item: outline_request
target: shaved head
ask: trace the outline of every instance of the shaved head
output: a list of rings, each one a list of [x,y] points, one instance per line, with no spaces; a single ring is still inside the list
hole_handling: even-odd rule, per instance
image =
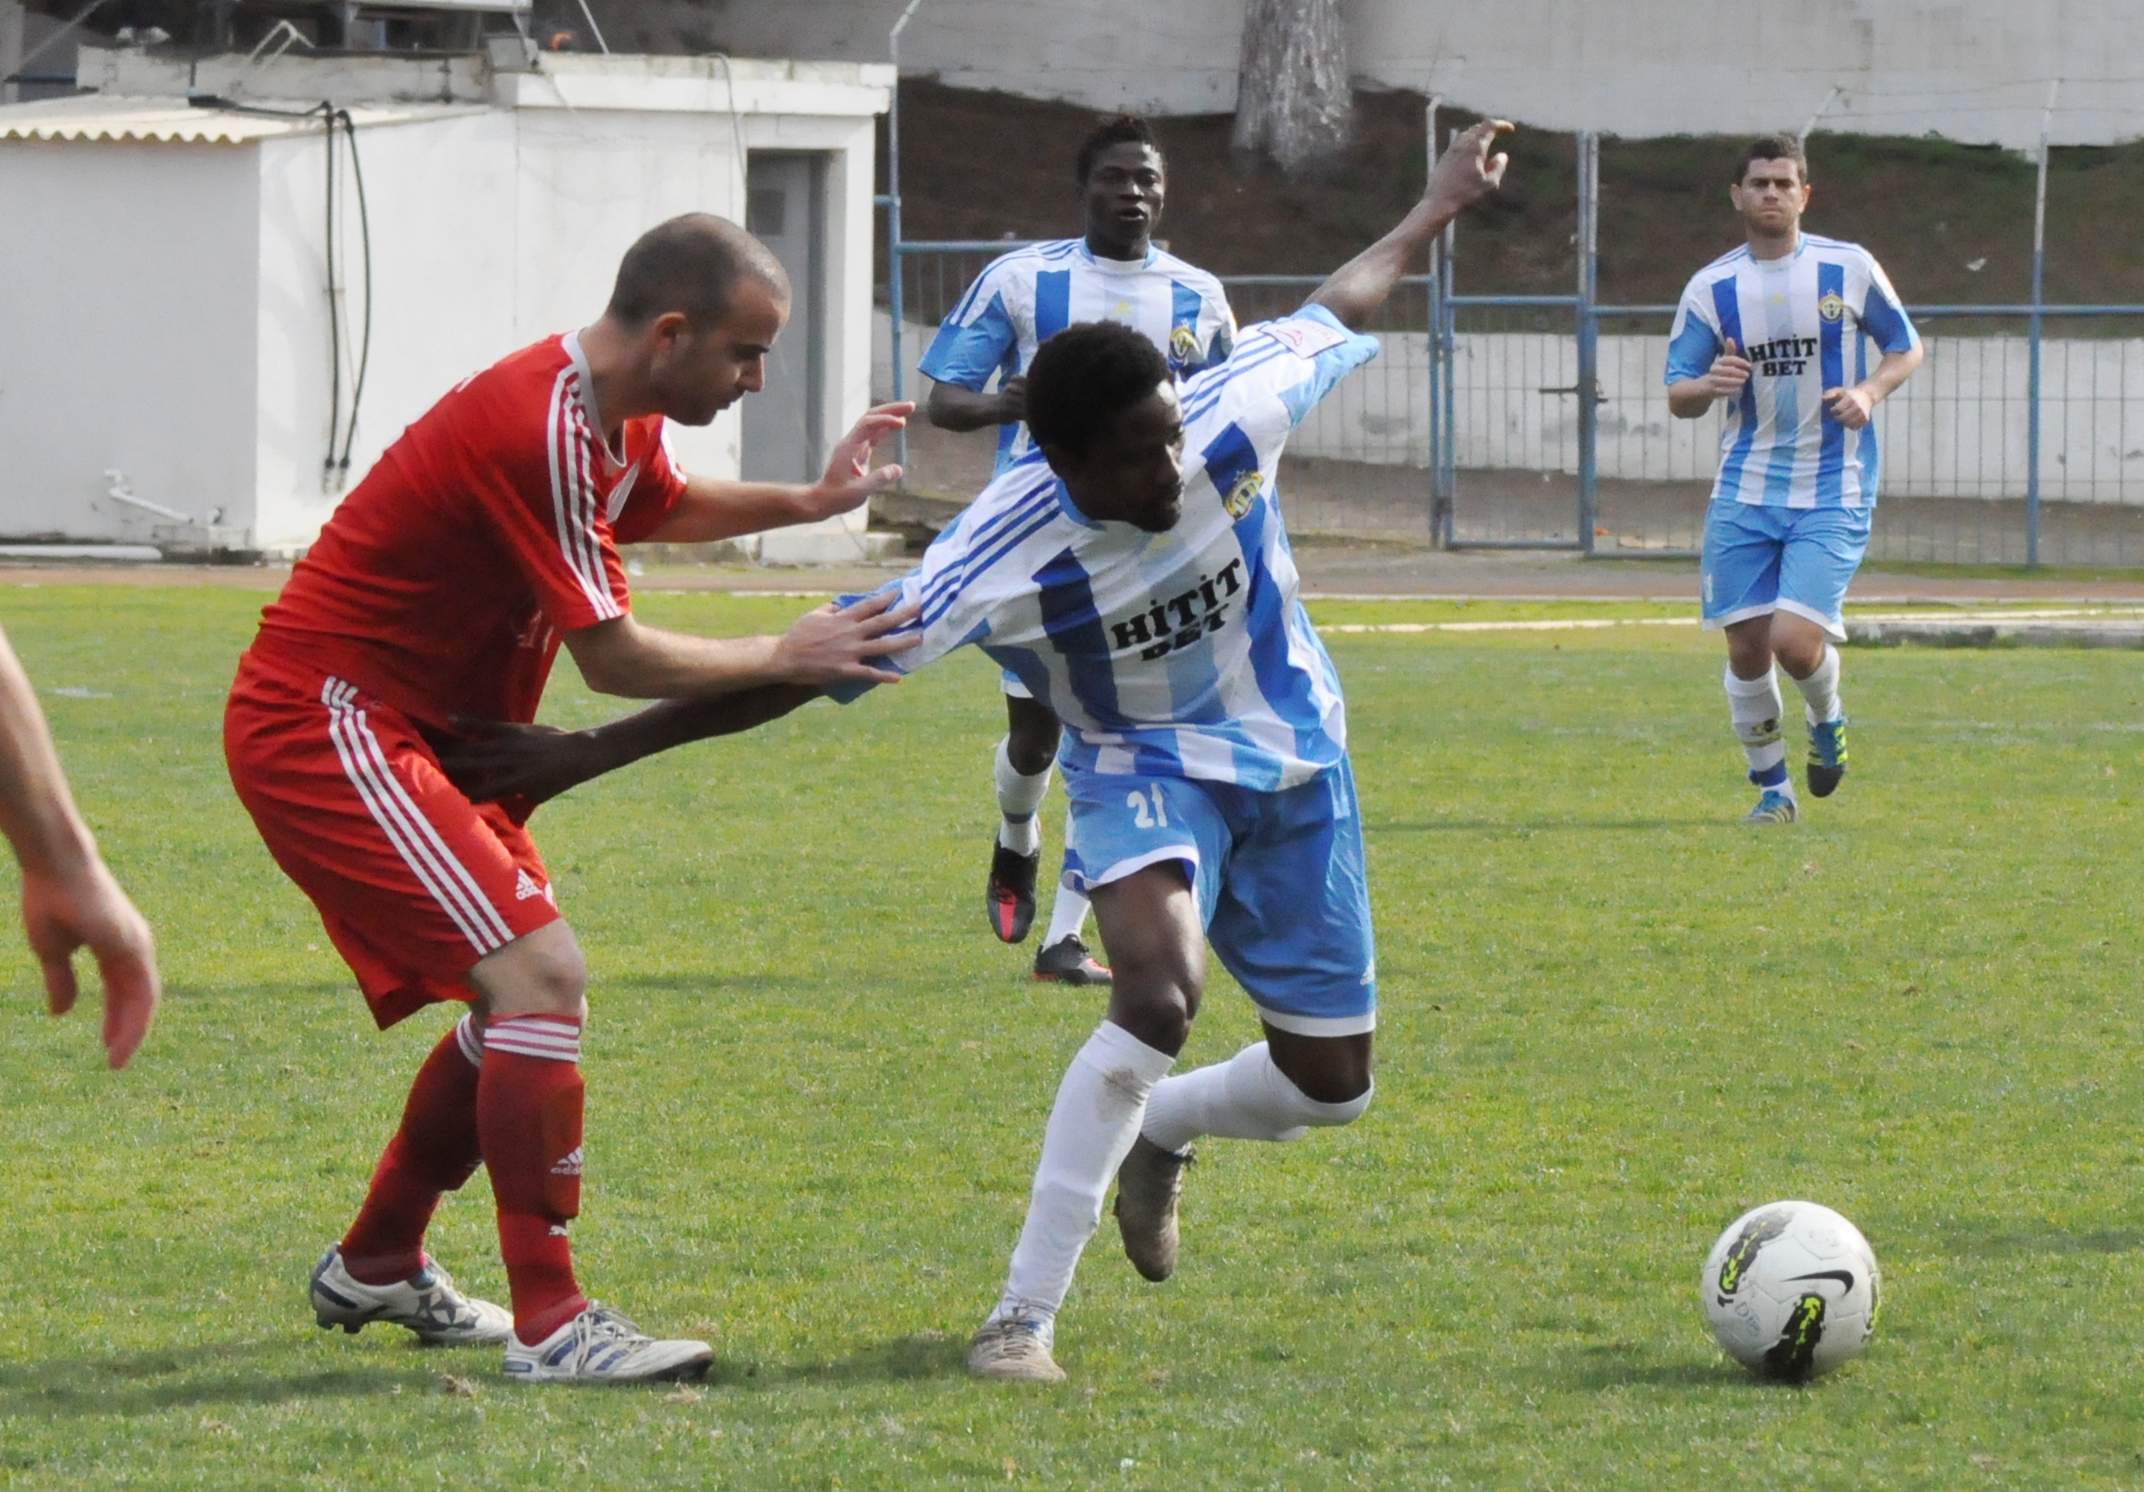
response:
[[[752,281],[768,287],[786,304],[790,286],[783,268],[768,247],[736,224],[707,213],[689,213],[668,220],[645,232],[628,250],[621,263],[606,314],[624,326],[641,327],[664,313],[680,312],[695,326],[707,326],[728,312],[740,283]]]

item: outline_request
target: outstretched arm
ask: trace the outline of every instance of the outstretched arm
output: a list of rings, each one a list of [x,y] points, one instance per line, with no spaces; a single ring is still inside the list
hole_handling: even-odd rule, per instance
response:
[[[1464,210],[1499,188],[1509,159],[1503,152],[1490,155],[1490,145],[1514,126],[1503,120],[1483,120],[1458,136],[1437,163],[1423,197],[1393,230],[1333,273],[1309,299],[1308,304],[1323,306],[1350,330],[1359,330],[1386,298],[1395,283],[1416,262],[1441,231]]]
[[[79,991],[71,956],[86,946],[96,959],[105,990],[104,1041],[111,1067],[123,1067],[145,1037],[159,999],[160,986],[149,928],[102,861],[90,832],[76,810],[32,686],[0,632],[0,824],[21,866],[23,916],[29,944],[42,965],[50,1009],[55,1016],[72,1009]]]
[[[493,722],[457,723],[457,736],[432,742],[448,779],[473,801],[515,800],[532,807],[580,784],[659,752],[694,741],[748,730],[783,716],[821,694],[817,687],[776,683],[716,697],[669,700],[598,727],[570,732],[547,726]]]

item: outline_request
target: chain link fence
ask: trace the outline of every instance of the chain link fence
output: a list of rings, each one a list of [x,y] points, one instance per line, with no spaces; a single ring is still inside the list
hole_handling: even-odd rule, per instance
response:
[[[1452,235],[1429,273],[1402,282],[1376,324],[1384,355],[1341,385],[1291,439],[1280,485],[1296,533],[1433,541],[1456,547],[1545,548],[1614,555],[1694,553],[1720,451],[1721,413],[1684,421],[1668,415],[1663,385],[1672,303],[1607,304],[1599,292],[1600,141],[1580,135],[1570,295],[1457,293],[1474,271]],[[1955,564],[2144,566],[2144,305],[1913,303],[1916,263],[1887,263],[1928,348],[1924,367],[1876,413],[1885,464],[1871,559]],[[876,385],[896,397],[918,396],[928,384],[914,368],[941,319],[990,260],[1018,243],[891,241],[884,256]],[[949,436],[918,421],[907,456],[914,487],[965,500],[989,479],[992,443],[978,436]],[[1241,275],[1222,279],[1241,324],[1294,310],[1318,283],[1317,276]],[[1732,229],[1723,207],[1702,230]]]

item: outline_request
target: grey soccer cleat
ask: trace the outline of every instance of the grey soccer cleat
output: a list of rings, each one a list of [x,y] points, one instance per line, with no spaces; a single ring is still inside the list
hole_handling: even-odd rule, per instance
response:
[[[712,1348],[705,1342],[691,1339],[663,1340],[650,1337],[615,1309],[593,1303],[538,1344],[526,1345],[511,1335],[507,1342],[504,1365],[507,1376],[521,1382],[573,1381],[591,1383],[622,1384],[704,1378],[713,1362]]]
[[[1179,1240],[1178,1207],[1183,1171],[1195,1159],[1192,1150],[1172,1154],[1142,1136],[1137,1138],[1118,1172],[1114,1210],[1126,1254],[1143,1278],[1158,1283],[1170,1277],[1176,1266]]]
[[[331,1246],[311,1274],[309,1294],[318,1325],[325,1330],[338,1326],[353,1334],[375,1321],[406,1327],[428,1345],[496,1345],[509,1339],[512,1321],[510,1313],[496,1304],[463,1295],[446,1272],[428,1259],[422,1269],[407,1280],[386,1285],[367,1285],[355,1279],[344,1265],[339,1245]]]
[[[1009,1382],[1059,1383],[1067,1377],[1052,1357],[1050,1325],[1036,1318],[1010,1317],[987,1321],[972,1337],[967,1357],[968,1371],[976,1377]]]

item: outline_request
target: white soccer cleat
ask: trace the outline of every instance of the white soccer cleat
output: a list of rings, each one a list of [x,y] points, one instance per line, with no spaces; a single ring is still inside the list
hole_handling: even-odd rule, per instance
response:
[[[972,1375],[997,1381],[1051,1383],[1063,1382],[1067,1376],[1051,1355],[1050,1329],[1044,1322],[1031,1318],[1011,1317],[989,1320],[972,1337],[966,1363]]]
[[[619,1384],[704,1378],[714,1359],[708,1343],[692,1339],[666,1340],[651,1338],[615,1309],[591,1303],[588,1308],[533,1347],[510,1335],[506,1344],[504,1368],[508,1377],[525,1382],[566,1381]]]
[[[339,1245],[331,1246],[311,1275],[309,1294],[319,1327],[326,1329],[339,1326],[352,1335],[374,1321],[406,1327],[428,1345],[496,1345],[510,1339],[512,1315],[497,1304],[463,1295],[446,1272],[428,1259],[420,1272],[407,1280],[386,1285],[368,1285],[355,1279],[344,1265]]]

